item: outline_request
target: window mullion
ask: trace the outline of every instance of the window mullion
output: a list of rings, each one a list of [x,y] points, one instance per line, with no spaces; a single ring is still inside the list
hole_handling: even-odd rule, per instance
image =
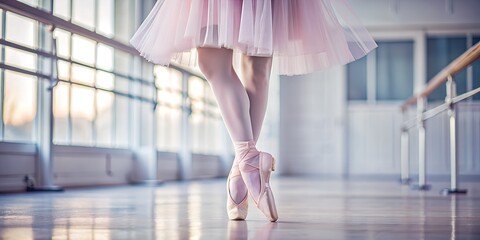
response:
[[[4,82],[5,74],[5,69],[1,67],[0,76],[0,140],[4,140],[4,133],[5,125],[3,120],[4,118],[4,86],[5,80]],[[2,20],[2,24],[1,39],[5,39],[6,33],[6,11],[2,10],[1,15]],[[6,50],[4,45],[1,45],[1,49],[2,49],[1,53],[0,60],[1,63],[5,63],[5,50]]]
[[[36,87],[37,91],[36,102],[36,113],[34,119],[34,124],[32,124],[33,132],[31,139],[31,141],[43,144],[39,141],[44,141],[39,139],[40,133],[37,131],[50,131],[46,129],[42,129],[40,125],[41,123],[42,125],[45,118],[42,115],[51,113],[47,113],[43,112],[45,103],[45,94],[43,86],[44,85],[43,81],[48,81],[51,79],[43,79],[36,77]],[[37,21],[37,33],[36,50],[40,49],[44,49],[49,52],[53,53],[53,44],[51,41],[51,45],[47,47],[46,35],[43,28],[41,23]],[[36,53],[36,69],[37,73],[45,71],[44,63],[46,59],[40,55]],[[51,38],[53,38],[53,31],[49,32]],[[53,76],[53,71],[50,71],[48,75]],[[50,64],[53,64],[53,60],[50,58]],[[49,109],[52,111],[54,109]],[[53,139],[53,136],[50,137]],[[52,93],[53,95],[53,88]]]
[[[69,70],[68,77],[68,81],[71,83],[68,83],[68,109],[67,138],[67,143],[68,145],[72,145],[73,141],[73,132],[72,111],[72,86],[71,82],[72,76],[72,66],[73,68],[72,60],[72,54],[73,44],[72,42],[73,38],[73,34],[69,33],[69,52],[68,57],[69,67],[68,72]]]
[[[69,12],[70,10],[69,15],[69,22],[72,22],[73,16],[73,0],[69,0],[70,3],[69,8],[70,6]]]
[[[367,55],[367,102],[373,104],[377,103],[376,102],[376,51],[373,51],[371,54]]]
[[[98,145],[97,134],[97,120],[98,114],[97,101],[97,97],[99,90],[95,89],[92,90],[94,91],[93,98],[94,98],[93,103],[93,108],[94,116],[92,120],[91,127],[92,125],[92,143],[93,147]],[[99,5],[98,0],[94,0],[94,26],[93,31],[97,33],[98,21],[98,14]],[[98,51],[98,42],[95,42],[94,57],[95,55],[94,59],[93,66],[97,67]],[[94,71],[94,87],[98,86],[97,81],[97,71]]]
[[[466,70],[467,72],[467,92],[473,90],[473,64],[472,64],[468,66]],[[466,37],[467,43],[467,49],[469,49],[473,44],[473,35],[472,33],[468,33]],[[465,100],[469,101],[469,102],[473,100],[473,98],[471,97]]]
[[[94,92],[93,97],[94,97],[93,104],[94,116],[92,120],[92,144],[93,146],[97,146],[98,142],[97,137],[97,121],[98,115],[97,98],[98,92],[101,90],[93,89]],[[95,42],[94,57],[95,55],[93,66],[97,67],[98,49],[98,42]],[[95,71],[94,74],[94,86],[97,87],[98,85],[97,80],[98,82],[97,75],[97,71]]]
[[[99,6],[99,2],[98,0],[94,0],[94,26],[93,31],[97,33],[98,33],[97,31],[99,23],[99,11],[98,13]],[[98,41],[97,44],[98,46]]]

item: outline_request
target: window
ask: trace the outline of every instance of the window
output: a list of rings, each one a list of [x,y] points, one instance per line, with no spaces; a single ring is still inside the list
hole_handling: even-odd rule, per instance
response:
[[[114,16],[114,1],[112,0],[97,0],[97,7],[98,5],[97,15],[101,13],[101,16],[97,16],[97,27],[96,32],[100,34],[104,35],[108,37],[113,37],[114,33]]]
[[[70,107],[70,85],[66,83],[60,82],[54,89],[53,103],[54,107],[53,109],[54,119],[54,142],[57,144],[68,144],[70,140],[70,135],[69,131],[70,129],[69,125],[70,113],[69,109]]]
[[[114,103],[115,95],[111,92],[101,90],[97,90],[96,93],[95,99],[96,119],[95,123],[96,143],[97,146],[103,146],[107,147],[113,145],[112,138],[113,133],[112,122],[113,124]],[[114,76],[112,73],[100,71],[97,71],[96,82],[96,87],[103,89],[109,90],[113,90],[114,86]]]
[[[205,91],[205,96],[206,108],[205,115],[207,116],[205,125],[206,133],[202,141],[206,143],[210,141],[210,144],[206,146],[205,151],[210,154],[219,154],[224,151],[226,132],[227,134],[221,115],[220,110],[217,103],[214,95],[209,84],[205,81],[204,81],[207,87]]]
[[[17,0],[19,1],[32,6],[34,7],[38,7],[38,0]]]
[[[206,152],[206,147],[202,137],[206,135],[206,129],[205,125],[206,121],[206,115],[203,113],[206,113],[204,98],[205,93],[206,83],[201,79],[194,77],[190,77],[188,81],[188,93],[191,105],[192,112],[189,119],[191,128],[191,141],[192,151],[196,153],[202,153]]]
[[[114,136],[115,142],[113,146],[123,148],[129,148],[129,128],[130,124],[129,113],[129,101],[128,97],[116,95],[115,98],[115,121],[113,126],[115,126],[114,132]]]
[[[93,30],[95,29],[95,10],[96,12],[95,0],[72,0],[72,22],[88,29]]]
[[[157,98],[158,103],[156,111],[157,121],[157,149],[160,151],[172,151],[172,152],[180,150],[181,138],[181,118],[182,112],[181,108],[182,100],[182,74],[176,70],[160,66],[156,66],[155,69],[156,84],[158,89]]]
[[[480,87],[480,61],[476,61],[473,65],[472,68],[473,78],[468,80],[472,82],[471,83],[472,88],[470,89],[475,89]],[[480,35],[478,35],[473,37],[473,44],[471,45],[474,45],[480,42]],[[477,94],[473,96],[473,99],[476,100],[480,100],[480,94],[477,93]]]
[[[95,117],[94,102],[94,90],[91,88],[75,85],[71,85],[71,108],[70,110],[72,126],[72,132],[71,143],[74,145],[85,145],[89,146],[93,145],[93,122]]]
[[[66,20],[70,20],[74,23],[108,37],[114,37],[114,0],[53,0],[53,14],[58,17],[62,18]]]
[[[10,41],[23,46],[28,47],[32,49],[36,49],[38,41],[37,36],[38,26],[37,22],[13,13],[7,12],[6,15],[6,33],[5,40]],[[5,64],[13,66],[26,69],[32,71],[36,71],[37,67],[37,59],[36,55],[31,53],[16,49],[15,48],[5,47]]]
[[[0,79],[3,90],[0,100],[2,105],[3,136],[0,136],[4,141],[21,142],[33,142],[35,137],[34,132],[34,125],[36,116],[37,90],[37,77],[3,69]],[[1,37],[6,40],[32,49],[36,49],[38,45],[37,33],[38,29],[38,23],[30,19],[9,12],[1,11],[3,20],[4,18],[6,22],[1,21],[2,28],[5,35]],[[34,54],[6,46],[2,46],[2,62],[8,65],[34,72],[37,70],[37,56]],[[32,5],[35,2],[31,1]]]
[[[70,20],[71,16],[71,0],[54,0],[53,13],[57,16],[66,19],[66,20]]]
[[[3,25],[4,12],[1,8],[0,11],[0,38],[3,39],[4,39],[3,33],[4,23]],[[2,55],[3,57],[3,47],[4,49],[3,45],[0,45],[0,61],[3,62]]]
[[[154,67],[152,64],[148,64],[139,56],[134,56],[134,62],[139,66],[135,68],[141,69],[137,77],[138,87],[138,95],[145,99],[149,99],[149,102],[141,101],[139,102],[140,106],[140,134],[141,136],[139,141],[141,146],[151,146],[155,148],[154,141],[154,127],[155,117],[154,106],[152,102],[155,98],[155,93],[157,89],[155,88]]]
[[[435,37],[432,36],[427,38],[427,79],[430,80],[452,61],[466,51],[467,47],[467,38],[462,36],[458,37],[445,37],[441,36]],[[457,94],[463,93],[467,91],[467,75],[465,70],[455,75]],[[429,101],[444,101],[446,94],[445,86],[441,86],[434,91],[428,98]]]
[[[130,146],[130,131],[131,117],[130,112],[132,100],[128,97],[129,94],[140,95],[140,92],[133,92],[139,88],[135,87],[138,83],[132,75],[133,71],[131,67],[133,56],[124,52],[82,36],[68,32],[57,27],[53,33],[57,40],[57,54],[64,59],[58,60],[58,73],[60,80],[65,81],[58,84],[54,91],[54,115],[55,119],[54,132],[54,143],[59,144],[126,148]],[[53,6],[54,14],[66,19],[72,18],[72,22],[107,36],[111,37],[114,33],[113,18],[113,0],[90,0],[86,1],[74,0],[55,0]],[[153,94],[149,94],[146,98],[153,99]],[[144,92],[152,91],[152,86],[145,86],[150,89]],[[70,14],[70,5],[74,11]],[[100,13],[103,18],[96,18]],[[117,96],[115,92],[121,93]]]
[[[383,101],[402,100],[407,98],[413,94],[413,41],[377,41],[378,47],[376,50],[365,57],[347,65],[347,84],[348,100],[354,100]]]
[[[367,100],[367,56],[349,64],[347,67],[348,85],[347,84],[348,92],[348,96],[349,100]]]
[[[93,41],[81,36],[77,35],[73,34],[75,35],[72,35],[72,60],[82,63],[90,65],[94,65],[95,63],[95,55],[96,57],[95,51],[96,43]]]
[[[56,28],[54,32],[54,37],[56,38],[57,42],[57,55],[60,57],[69,58],[70,54],[70,46],[71,34],[68,32],[59,28]]]
[[[31,76],[17,73],[12,71],[5,71],[4,78],[4,107],[3,120],[5,127],[4,139],[8,141],[21,142],[34,142],[34,122],[36,114],[36,92],[37,78]]]
[[[190,77],[188,84],[188,93],[191,103],[192,113],[189,119],[191,126],[192,152],[204,154],[217,154],[221,152],[224,145],[222,143],[223,139],[223,127],[219,110],[211,88],[207,81],[196,77]]]
[[[377,81],[376,90],[376,96],[378,100],[401,100],[406,99],[413,94],[413,41],[407,41],[405,42],[380,42],[377,50],[376,51],[376,77]]]
[[[54,135],[54,142],[57,144],[68,144],[92,146],[113,146],[113,116],[114,94],[108,91],[114,89],[113,58],[113,52],[112,48],[75,34],[71,34],[64,30],[56,28],[54,34],[57,39],[57,49],[58,55],[66,59],[71,59],[73,63],[59,59],[58,66],[59,78],[64,81],[81,84],[79,85],[62,82],[54,89],[54,114],[55,118]],[[97,91],[93,87],[99,88]]]

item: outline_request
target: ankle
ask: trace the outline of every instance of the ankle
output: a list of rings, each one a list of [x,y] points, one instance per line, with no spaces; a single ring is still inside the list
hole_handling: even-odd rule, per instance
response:
[[[239,163],[246,159],[253,157],[258,154],[258,150],[256,148],[256,143],[253,139],[248,141],[235,141],[233,142],[235,151],[235,160]]]

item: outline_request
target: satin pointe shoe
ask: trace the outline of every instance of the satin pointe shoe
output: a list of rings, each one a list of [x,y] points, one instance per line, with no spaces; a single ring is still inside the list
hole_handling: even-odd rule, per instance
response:
[[[234,200],[231,193],[230,188],[230,180],[236,177],[240,177],[241,179],[241,174],[239,168],[238,161],[235,159],[231,170],[227,179],[227,210],[228,216],[230,220],[243,220],[247,217],[248,211],[248,191],[245,195],[245,196],[241,202],[237,204]]]
[[[271,172],[275,170],[275,160],[271,154],[264,152],[260,152],[256,149],[254,141],[250,141],[246,142],[234,142],[236,153],[239,153],[238,156],[240,171],[242,177],[246,184],[249,193],[258,208],[270,221],[275,222],[278,218],[274,197],[271,189],[269,183]],[[254,191],[259,192],[258,199],[253,194]],[[257,179],[258,175],[260,179]]]

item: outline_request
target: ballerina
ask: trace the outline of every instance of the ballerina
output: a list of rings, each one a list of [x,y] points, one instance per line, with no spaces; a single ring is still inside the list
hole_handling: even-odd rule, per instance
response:
[[[275,74],[290,75],[305,74],[333,66],[346,64],[364,56],[377,46],[369,33],[354,15],[346,0],[163,0],[159,0],[129,42],[148,60],[156,64],[167,65],[172,61],[177,61],[181,53],[197,51],[198,57],[198,66],[211,86],[235,150],[235,158],[227,180],[227,213],[231,220],[243,220],[247,217],[248,207],[248,195],[252,198],[258,209],[271,221],[276,221],[278,217],[274,198],[269,182],[271,172],[275,170],[275,159],[271,154],[257,150],[256,143],[259,138],[267,104],[269,80],[273,63],[279,67]],[[241,54],[242,82],[233,66],[233,57],[235,51]]]

